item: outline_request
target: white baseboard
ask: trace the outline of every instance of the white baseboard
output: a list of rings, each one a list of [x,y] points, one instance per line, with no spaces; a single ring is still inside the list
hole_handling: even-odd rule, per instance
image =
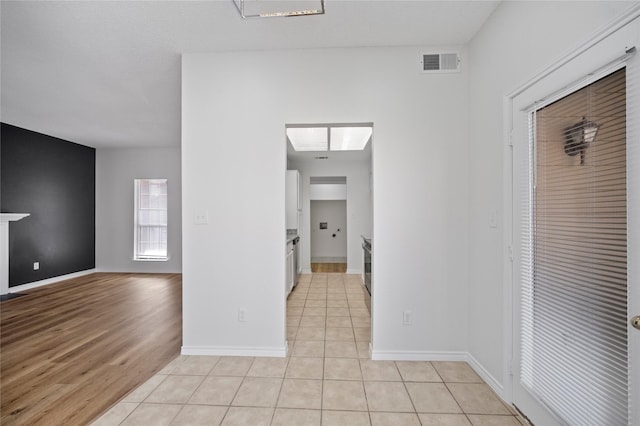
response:
[[[182,272],[180,269],[176,270],[160,270],[162,271],[156,270],[145,269],[129,268],[96,268],[94,272],[105,273],[112,273],[135,274],[181,274]]]
[[[362,275],[362,270],[360,269],[350,268],[352,269],[347,269],[347,270],[346,274],[361,275]]]
[[[384,360],[407,361],[467,361],[469,355],[465,352],[451,351],[391,351],[371,350],[371,355],[373,360]]]
[[[504,394],[504,387],[481,363],[480,364],[474,356],[467,352],[467,358],[466,360],[473,369],[494,391],[501,398],[505,401],[507,401]]]
[[[312,273],[311,269],[303,269],[302,272],[304,274],[312,274]]]
[[[59,276],[48,279],[37,281],[30,283],[24,284],[17,286],[9,287],[8,292],[11,293],[17,293],[22,291],[29,290],[40,287],[75,278],[91,274],[96,272],[96,268],[87,270]]]
[[[287,347],[275,348],[251,347],[214,346],[182,346],[181,351],[181,355],[204,355],[227,356],[242,356],[265,357],[286,357],[287,353]]]

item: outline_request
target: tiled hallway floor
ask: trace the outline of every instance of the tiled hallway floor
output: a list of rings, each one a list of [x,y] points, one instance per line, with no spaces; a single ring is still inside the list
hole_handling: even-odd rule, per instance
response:
[[[289,357],[283,358],[180,356],[147,382],[127,396],[97,421],[94,425],[337,425],[353,426],[362,425],[504,425],[521,426],[520,421],[465,362],[415,362],[373,361],[369,359],[370,323],[370,299],[358,275],[334,274],[304,275],[289,297],[287,305],[287,332],[289,344]]]

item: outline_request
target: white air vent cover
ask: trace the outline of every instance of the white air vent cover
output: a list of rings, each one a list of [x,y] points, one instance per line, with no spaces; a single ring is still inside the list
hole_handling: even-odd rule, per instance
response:
[[[431,53],[429,54],[423,54],[421,63],[422,71],[426,73],[438,73],[459,72],[460,58],[458,53]]]

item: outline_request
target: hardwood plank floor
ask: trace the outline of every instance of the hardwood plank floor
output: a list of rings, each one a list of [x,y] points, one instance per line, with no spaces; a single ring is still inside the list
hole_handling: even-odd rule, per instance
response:
[[[79,425],[88,424],[129,392],[155,374],[179,354],[182,341],[182,287],[180,274],[124,274],[96,273],[27,292],[26,296],[2,302],[0,306],[0,394],[1,410],[0,425]]]
[[[347,269],[347,263],[311,263],[311,269],[313,273],[346,273]]]

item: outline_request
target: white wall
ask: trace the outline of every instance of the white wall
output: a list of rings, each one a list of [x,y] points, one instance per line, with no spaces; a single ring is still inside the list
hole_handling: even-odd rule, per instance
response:
[[[629,6],[631,2],[502,2],[469,45],[471,67],[469,112],[470,122],[468,167],[469,175],[469,314],[468,340],[470,353],[494,379],[498,386],[505,385],[508,362],[505,355],[505,343],[511,337],[504,334],[505,322],[510,320],[510,313],[504,311],[507,292],[502,275],[507,252],[503,248],[504,229],[503,190],[503,97],[584,42],[599,28]],[[489,216],[492,211],[497,211],[498,227],[489,227]]]
[[[327,159],[327,160],[292,161],[290,166],[300,171],[302,188],[302,203],[303,208],[301,221],[302,261],[302,267],[305,272],[310,272],[310,239],[304,237],[310,235],[311,231],[310,226],[310,177],[329,176],[345,176],[347,180],[347,224],[349,229],[347,235],[347,273],[362,274],[363,263],[361,246],[362,242],[361,235],[372,236],[372,197],[370,185],[371,160],[355,161]]]
[[[375,130],[373,157],[373,218],[375,292],[373,299],[373,348],[375,357],[405,357],[455,353],[466,350],[467,304],[467,111],[467,71],[449,74],[429,75],[419,72],[422,52],[432,49],[412,48],[372,48],[188,54],[183,56],[182,162],[183,180],[183,307],[184,317],[183,352],[188,353],[283,353],[285,337],[284,279],[285,275],[285,123],[324,122],[373,122]],[[194,225],[192,219],[197,211],[208,211],[210,225]],[[402,310],[413,310],[414,325],[402,326]],[[237,322],[238,307],[246,308],[247,322]]]
[[[96,269],[100,271],[117,272],[180,272],[182,263],[181,242],[181,201],[180,148],[125,148],[120,149],[96,149]],[[165,262],[147,262],[133,261],[134,178],[168,178],[168,244],[169,260]]]
[[[347,236],[348,232],[347,221],[347,208],[345,200],[312,200],[310,203],[310,254],[312,259],[325,258],[347,258]],[[322,221],[328,224],[326,229],[320,229],[319,225]],[[323,260],[313,260],[316,262]]]

